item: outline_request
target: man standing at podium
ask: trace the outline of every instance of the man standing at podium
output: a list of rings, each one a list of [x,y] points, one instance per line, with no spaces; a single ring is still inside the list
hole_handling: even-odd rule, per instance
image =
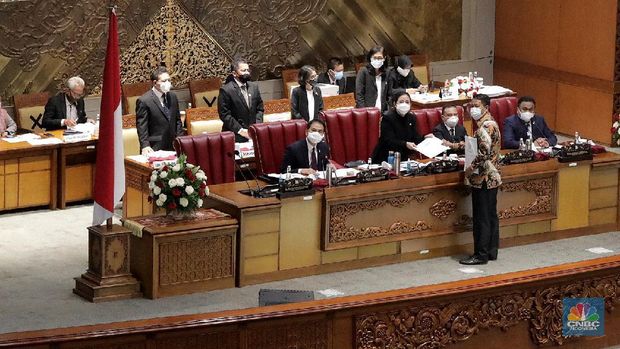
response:
[[[173,142],[176,137],[183,134],[180,116],[178,100],[176,94],[170,91],[172,86],[169,75],[165,67],[158,67],[151,75],[151,79],[153,87],[138,99],[136,105],[136,124],[142,156],[158,150],[173,150]]]

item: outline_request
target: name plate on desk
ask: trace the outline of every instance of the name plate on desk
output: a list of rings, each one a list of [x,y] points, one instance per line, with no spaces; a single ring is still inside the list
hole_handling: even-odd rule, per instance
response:
[[[458,160],[448,159],[444,159],[432,162],[427,165],[426,168],[427,173],[433,174],[442,173],[453,172],[458,170],[459,164]]]
[[[532,150],[519,150],[506,154],[502,159],[502,163],[507,165],[512,164],[517,164],[531,162],[535,160],[536,153]]]
[[[63,141],[67,143],[71,143],[83,141],[88,141],[92,138],[91,134],[87,133],[68,133],[63,135]]]
[[[591,145],[587,143],[574,143],[569,145],[562,148],[558,154],[558,161],[563,163],[566,162],[571,162],[589,160],[593,160],[593,155]]]
[[[277,198],[283,198],[295,196],[301,196],[310,195],[314,194],[313,183],[313,179],[306,177],[304,178],[296,178],[286,179],[280,182],[279,186],[279,190],[277,194]]]
[[[373,169],[364,170],[360,171],[357,175],[357,182],[364,183],[380,181],[388,179],[389,175],[389,171],[384,168],[371,168]]]

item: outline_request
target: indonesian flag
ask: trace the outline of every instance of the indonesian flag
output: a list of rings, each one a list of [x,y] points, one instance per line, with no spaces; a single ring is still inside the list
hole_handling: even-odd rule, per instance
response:
[[[120,66],[120,60],[117,25],[117,18],[114,8],[110,12],[108,40],[103,78],[98,147],[97,151],[94,199],[93,225],[100,225],[107,219],[112,217],[115,204],[121,201],[125,188],[125,172],[123,159],[122,122],[121,97]]]

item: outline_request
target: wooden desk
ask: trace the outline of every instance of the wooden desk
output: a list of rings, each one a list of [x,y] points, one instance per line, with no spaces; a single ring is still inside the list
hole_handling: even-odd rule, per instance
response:
[[[14,209],[47,205],[51,209],[55,209],[57,205],[57,145],[31,146],[28,142],[12,143],[0,141],[0,211]]]
[[[423,109],[450,106],[455,105],[453,106],[463,105],[470,102],[472,98],[466,97],[461,97],[457,99],[439,100],[428,103],[423,103],[413,100],[411,102],[412,109]],[[490,97],[493,98],[498,98],[511,96],[515,96],[517,95],[516,91],[505,95]],[[431,93],[438,96],[439,93],[437,89],[436,91]]]
[[[64,209],[67,203],[92,199],[94,180],[94,174],[96,159],[96,153],[97,139],[72,143],[64,143],[59,145],[58,164],[58,186],[59,190],[58,195],[58,208]]]
[[[131,271],[142,283],[144,295],[152,299],[167,296],[207,291],[235,286],[235,264],[237,220],[221,212],[203,209],[198,211],[195,218],[177,222],[166,216],[149,216],[125,221],[125,225],[136,232],[131,237]]]

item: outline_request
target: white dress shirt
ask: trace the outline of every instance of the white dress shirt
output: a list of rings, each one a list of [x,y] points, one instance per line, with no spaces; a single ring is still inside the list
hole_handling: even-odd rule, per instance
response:
[[[67,120],[72,120],[76,122],[77,122],[78,118],[77,111],[77,105],[70,102],[69,101],[66,95],[65,94],[66,110],[66,118],[61,120],[61,126],[65,126],[65,119]]]
[[[314,118],[315,103],[314,94],[314,90],[306,90],[308,105],[308,110],[309,120],[307,121],[312,121]]]
[[[382,108],[382,102],[381,104],[382,96],[382,88],[381,90],[382,82],[382,77],[381,75],[377,75],[376,78],[377,98],[374,106],[380,109]]]

